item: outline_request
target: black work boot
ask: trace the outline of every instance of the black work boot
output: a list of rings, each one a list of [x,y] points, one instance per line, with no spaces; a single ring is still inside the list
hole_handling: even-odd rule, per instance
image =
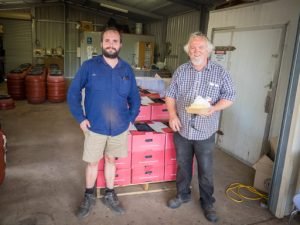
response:
[[[183,199],[179,196],[177,196],[173,198],[168,201],[167,206],[170,208],[174,209],[180,207],[182,203],[186,203],[190,201],[191,199],[192,198],[188,197],[184,199]]]
[[[96,202],[96,196],[93,194],[91,194],[85,193],[83,202],[81,204],[76,215],[79,219],[83,218],[88,216]]]
[[[214,223],[218,221],[218,218],[215,210],[213,206],[214,205],[209,205],[209,206],[202,207],[204,214],[205,218],[209,221]]]
[[[116,194],[114,190],[112,189],[106,189],[105,192],[103,199],[102,197],[102,202],[109,208],[114,212],[118,214],[124,214],[125,212],[125,211],[118,199]]]

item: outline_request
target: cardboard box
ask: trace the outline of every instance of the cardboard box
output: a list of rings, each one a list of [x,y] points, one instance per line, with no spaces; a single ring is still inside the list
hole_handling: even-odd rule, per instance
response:
[[[88,21],[80,21],[80,31],[93,31],[93,26],[92,22]]]
[[[277,150],[278,141],[278,137],[271,137],[269,141],[270,143],[270,149],[271,149],[269,154],[271,159],[274,160],[275,158],[275,157]]]
[[[253,186],[257,189],[264,192],[268,193],[269,191],[270,186],[272,177],[273,166],[273,162],[267,155],[263,155],[253,166],[253,167],[256,171],[254,180],[254,184]]]
[[[60,70],[64,71],[64,58],[60,56],[45,56],[44,58],[44,62],[45,66],[49,68],[51,64],[57,64]]]

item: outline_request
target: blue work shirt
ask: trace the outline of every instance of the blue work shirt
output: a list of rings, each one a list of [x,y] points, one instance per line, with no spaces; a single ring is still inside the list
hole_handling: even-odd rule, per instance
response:
[[[126,62],[119,58],[118,64],[113,68],[106,63],[102,55],[101,55],[85,61],[77,72],[68,90],[67,99],[71,113],[79,123],[86,119],[90,122],[91,127],[89,129],[94,132],[97,133],[110,136],[116,136],[128,129],[129,123],[134,121],[139,112],[140,104],[140,96],[133,71],[130,65]],[[82,105],[82,100],[84,96],[84,108]]]

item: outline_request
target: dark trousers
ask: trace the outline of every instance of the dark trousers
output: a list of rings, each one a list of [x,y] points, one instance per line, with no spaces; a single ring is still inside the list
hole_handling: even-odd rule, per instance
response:
[[[205,207],[211,205],[215,202],[213,195],[214,190],[213,179],[213,152],[215,145],[215,135],[213,135],[209,138],[205,140],[198,141],[194,140],[189,140],[183,137],[178,133],[174,133],[174,142],[176,147],[177,169],[176,185],[177,187],[177,196],[183,199],[191,199],[191,191],[190,187],[192,178],[193,164],[193,158],[195,154],[198,166],[198,178],[200,197],[200,202],[202,207]]]

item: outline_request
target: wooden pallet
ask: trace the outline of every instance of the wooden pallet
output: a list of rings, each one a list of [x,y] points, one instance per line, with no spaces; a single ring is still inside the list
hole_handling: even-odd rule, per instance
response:
[[[139,194],[152,193],[165,191],[169,191],[176,190],[176,182],[174,181],[168,181],[166,182],[146,183],[142,184],[130,185],[125,186],[121,186],[115,187],[116,193],[120,196],[135,195]],[[99,198],[103,197],[103,194],[104,188],[97,188],[97,198]]]

